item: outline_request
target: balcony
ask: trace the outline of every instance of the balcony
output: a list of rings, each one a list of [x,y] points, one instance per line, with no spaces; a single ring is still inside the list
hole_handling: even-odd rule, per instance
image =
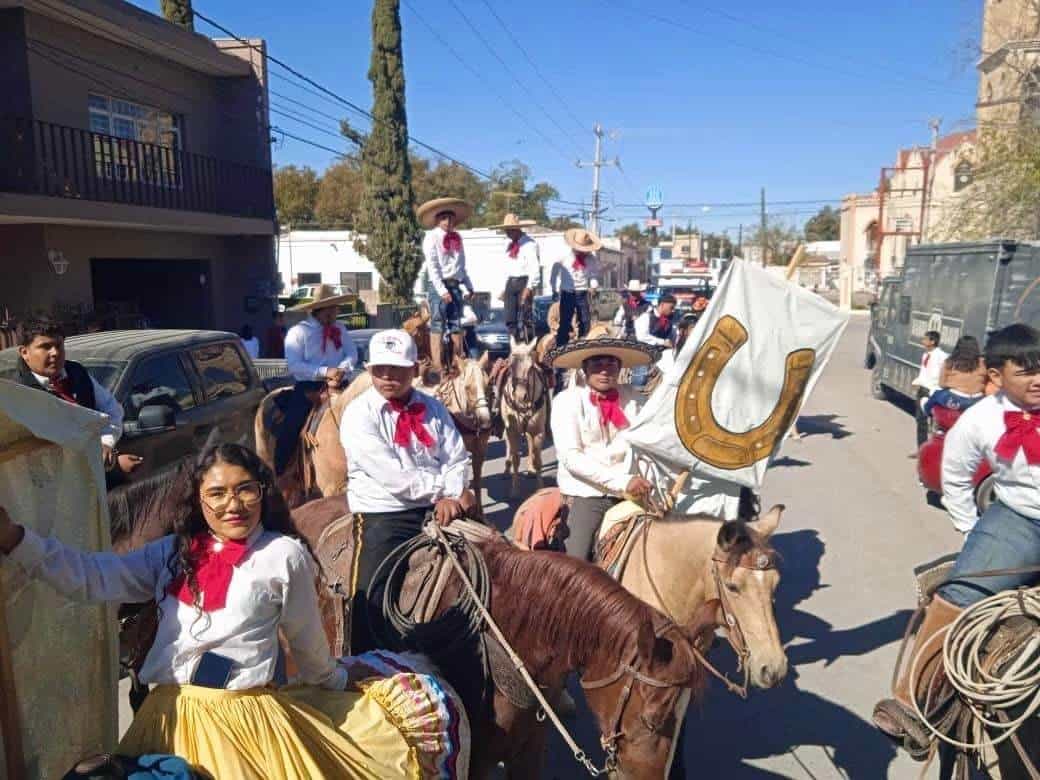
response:
[[[272,175],[269,169],[241,164],[161,146],[31,119],[0,117],[0,192],[156,208],[248,219],[273,220]]]

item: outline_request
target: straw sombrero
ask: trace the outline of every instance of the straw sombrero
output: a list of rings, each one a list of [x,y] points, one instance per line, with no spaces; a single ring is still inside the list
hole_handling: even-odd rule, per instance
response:
[[[336,294],[333,290],[332,286],[327,284],[322,284],[319,287],[313,300],[290,308],[289,311],[309,312],[324,308],[337,307],[343,304],[357,300],[356,294]]]
[[[502,231],[509,229],[522,229],[528,227],[535,226],[538,221],[526,219],[521,219],[512,213],[508,213],[504,217],[502,224],[491,226],[491,229]]]
[[[455,215],[456,223],[462,223],[472,215],[472,206],[466,201],[451,197],[444,197],[430,200],[423,203],[416,210],[417,217],[424,228],[432,228],[436,223],[437,215],[446,211],[451,212]]]
[[[580,369],[584,360],[597,356],[608,355],[619,359],[623,368],[630,368],[652,364],[656,360],[657,350],[652,346],[631,340],[605,337],[591,339],[586,338],[573,341],[552,351],[548,357],[553,368],[568,369]]]
[[[627,292],[645,292],[647,289],[647,284],[642,282],[638,280],[633,279],[628,282],[627,287]]]
[[[598,250],[602,247],[602,243],[600,239],[596,234],[581,228],[573,228],[566,230],[564,236],[566,243],[573,249],[582,252],[593,252]]]

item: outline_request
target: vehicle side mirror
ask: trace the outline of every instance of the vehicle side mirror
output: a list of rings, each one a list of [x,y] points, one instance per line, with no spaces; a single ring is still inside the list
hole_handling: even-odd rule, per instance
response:
[[[145,406],[139,411],[137,423],[138,431],[142,433],[173,429],[176,425],[174,411],[170,406],[155,404]]]

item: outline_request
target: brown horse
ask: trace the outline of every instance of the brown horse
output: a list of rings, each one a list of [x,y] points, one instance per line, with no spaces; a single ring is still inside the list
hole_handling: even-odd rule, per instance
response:
[[[627,778],[662,778],[667,774],[684,711],[692,696],[701,690],[705,678],[691,648],[714,628],[715,603],[684,626],[679,626],[628,593],[597,567],[553,553],[527,553],[496,537],[475,546],[484,561],[490,583],[490,613],[549,700],[559,696],[570,673],[579,673],[616,776]],[[516,705],[516,690],[502,691],[493,679],[480,686],[491,694],[476,703],[465,695],[473,733],[471,776],[486,779],[498,763],[506,763],[509,777],[539,777],[547,734],[536,704]],[[352,581],[352,536],[341,498],[315,501],[293,510],[294,521],[319,558],[331,566],[325,573],[331,587],[322,613],[334,623],[344,620],[347,597],[335,587]],[[425,648],[457,691],[473,686],[474,664],[459,665],[460,650],[439,656],[436,647]],[[453,609],[460,598],[461,583],[453,576],[447,583],[434,613],[439,616]],[[329,637],[343,637],[342,628],[326,624]],[[335,535],[326,533],[334,523],[345,523]],[[333,645],[333,654],[343,654],[347,648]],[[425,564],[414,576],[428,576]]]
[[[526,438],[528,458],[528,473],[535,474],[537,490],[543,487],[542,466],[542,448],[548,424],[549,402],[551,392],[545,372],[536,361],[534,353],[537,343],[533,341],[525,345],[511,341],[511,354],[503,371],[504,375],[500,380],[500,412],[503,419],[507,450],[505,474],[512,473],[511,496],[516,497],[519,491],[520,457],[520,442],[522,436]]]

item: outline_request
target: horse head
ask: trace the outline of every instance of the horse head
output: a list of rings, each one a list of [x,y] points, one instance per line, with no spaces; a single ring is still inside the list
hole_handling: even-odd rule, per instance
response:
[[[781,642],[773,608],[773,597],[780,580],[776,552],[769,543],[769,538],[778,527],[784,507],[778,504],[751,523],[736,521],[722,523],[717,534],[715,548],[708,565],[710,572],[706,594],[719,602],[720,623],[726,632],[727,638],[747,668],[750,682],[760,688],[770,688],[779,684],[787,674],[788,662]]]
[[[479,361],[458,356],[453,356],[454,379],[448,380],[456,384],[456,395],[463,409],[452,409],[449,403],[449,410],[465,417],[475,417],[478,427],[482,432],[491,428],[491,419],[488,396],[487,376],[484,369],[487,364],[487,352]]]
[[[537,401],[539,396],[538,383],[544,381],[542,370],[538,364],[535,352],[537,345],[537,339],[526,343],[517,342],[511,337],[511,353],[508,360],[507,385],[507,392],[520,408],[529,406]]]

